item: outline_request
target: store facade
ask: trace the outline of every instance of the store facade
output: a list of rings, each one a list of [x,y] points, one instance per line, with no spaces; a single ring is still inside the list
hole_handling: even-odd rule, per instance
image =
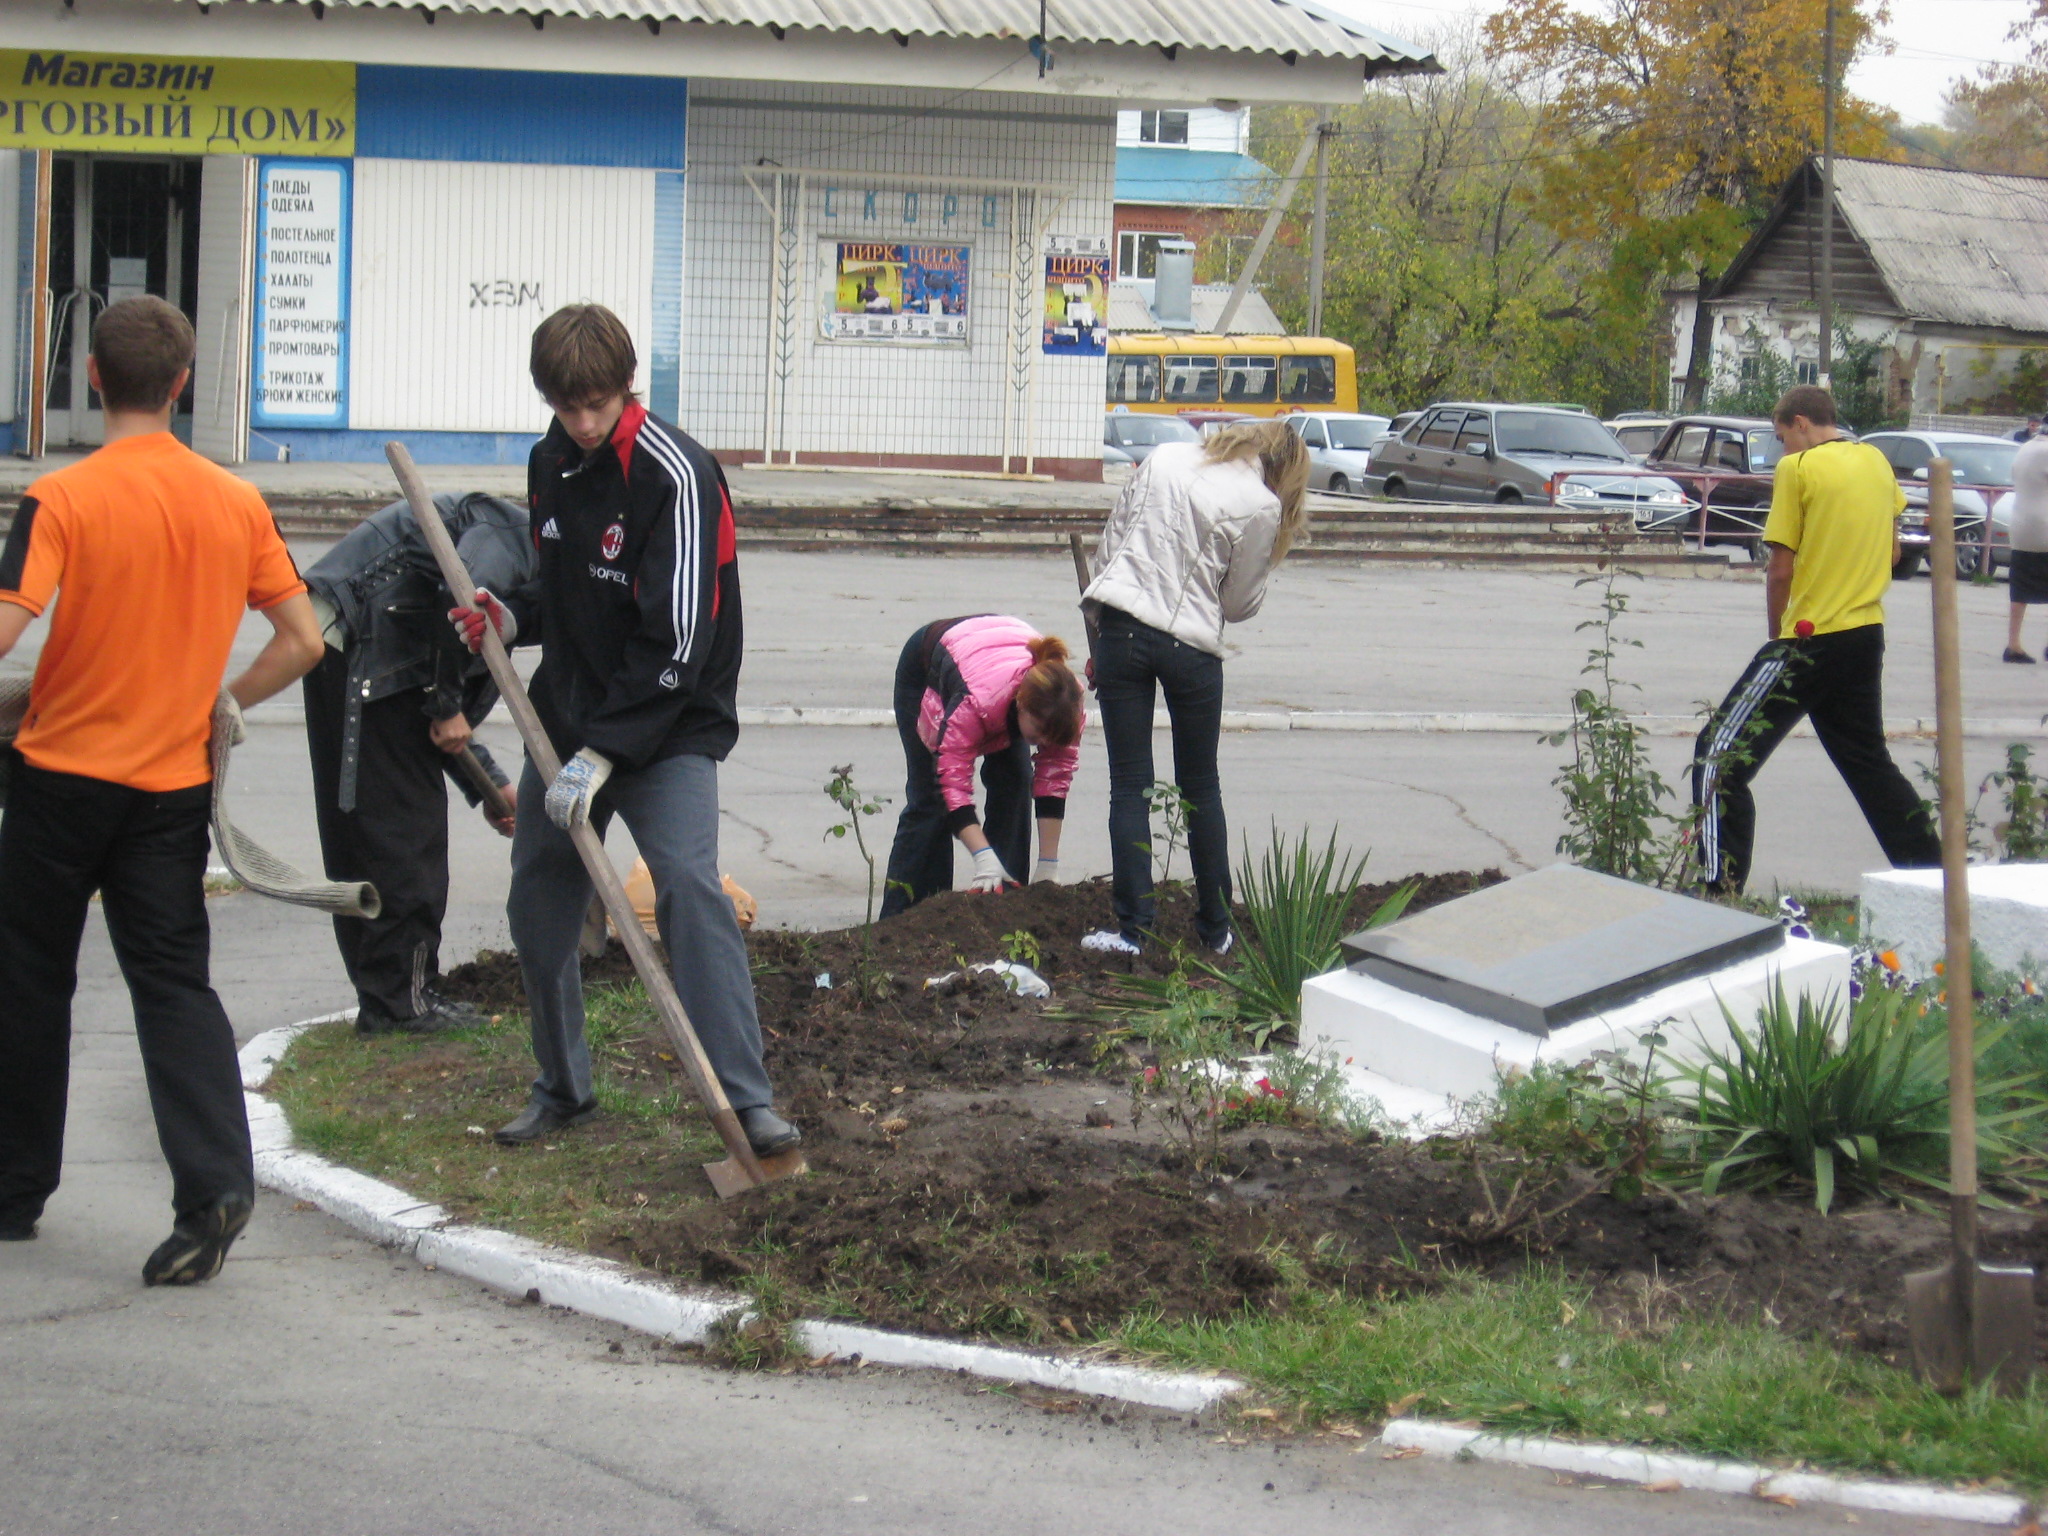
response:
[[[89,446],[99,428],[82,364],[92,316],[129,292],[162,293],[194,317],[200,353],[178,428],[216,459],[373,460],[397,437],[425,462],[520,462],[546,415],[525,374],[532,326],[560,304],[591,299],[614,307],[636,336],[644,398],[730,461],[1097,476],[1118,96],[1160,87],[1159,51],[1076,43],[1061,61],[1076,89],[1047,90],[1018,39],[809,34],[759,27],[668,26],[651,19],[449,14],[418,8],[79,1],[0,54],[0,259],[16,278],[0,346],[11,387],[0,445],[31,454]],[[1267,71],[1356,96],[1357,59],[1302,74],[1300,58]],[[1174,89],[1209,89],[1222,73],[1190,55]]]

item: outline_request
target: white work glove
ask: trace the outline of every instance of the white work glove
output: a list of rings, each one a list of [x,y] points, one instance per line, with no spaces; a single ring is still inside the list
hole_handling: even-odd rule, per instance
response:
[[[1036,862],[1031,880],[1032,884],[1058,881],[1058,858],[1040,857]]]
[[[974,874],[970,882],[970,889],[977,892],[989,893],[1000,892],[1006,885],[1016,883],[1003,867],[998,855],[992,846],[985,846],[973,853]]]
[[[588,822],[594,799],[610,776],[613,766],[609,758],[585,747],[563,766],[546,792],[544,807],[549,819],[566,832]]]
[[[458,606],[448,610],[448,618],[467,649],[473,653],[481,653],[485,621],[487,617],[504,645],[509,647],[514,643],[518,630],[516,619],[497,597],[484,588],[477,588],[473,606]]]
[[[247,739],[244,715],[241,706],[231,693],[223,689],[219,696],[216,709],[226,724],[228,745],[233,748],[242,745]]]

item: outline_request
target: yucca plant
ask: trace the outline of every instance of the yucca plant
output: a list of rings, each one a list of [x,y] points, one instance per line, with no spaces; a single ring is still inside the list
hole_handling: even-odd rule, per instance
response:
[[[1368,856],[1339,855],[1334,829],[1322,850],[1313,849],[1306,830],[1295,840],[1274,829],[1264,853],[1254,865],[1248,845],[1239,874],[1240,913],[1236,965],[1226,970],[1203,961],[1203,969],[1230,989],[1259,1047],[1276,1027],[1299,1023],[1302,982],[1339,964],[1349,910],[1362,878]],[[1412,885],[1395,892],[1369,917],[1366,927],[1378,927],[1399,917],[1415,892]]]
[[[1919,1028],[1923,999],[1916,993],[1871,987],[1852,1005],[1844,1030],[1839,998],[1801,996],[1793,1006],[1778,985],[1750,1027],[1742,1024],[1722,1005],[1733,1044],[1729,1051],[1709,1049],[1703,1062],[1685,1072],[1697,1088],[1690,1179],[1705,1193],[1811,1183],[1817,1208],[1826,1213],[1844,1190],[1926,1205],[1930,1194],[1945,1193],[1948,1143],[1946,1041],[1940,1034]],[[2040,1188],[2045,1184],[2039,1151],[2048,1128],[2048,1101],[2024,1078],[2012,1078],[1980,1084],[1979,1161],[1986,1184]],[[2005,1029],[1999,1025],[1979,1032],[1978,1056],[1995,1046]]]

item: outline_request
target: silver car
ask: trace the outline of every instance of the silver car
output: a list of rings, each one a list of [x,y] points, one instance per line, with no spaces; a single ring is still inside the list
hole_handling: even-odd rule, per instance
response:
[[[1361,493],[1369,465],[1371,445],[1386,434],[1391,418],[1372,414],[1325,412],[1308,412],[1286,416],[1289,428],[1302,438],[1310,454],[1310,487],[1338,494]]]
[[[1892,466],[1909,505],[1902,521],[1907,531],[1907,552],[1895,574],[1904,577],[1913,574],[1913,533],[1923,530],[1928,497],[1928,467],[1936,456],[1951,459],[1954,479],[1953,507],[1956,531],[1958,575],[1975,575],[1981,558],[1987,571],[2010,565],[2009,517],[2014,458],[2020,445],[2008,438],[1970,433],[1899,431],[1873,433],[1862,441],[1880,449]],[[1988,510],[1990,517],[1989,550],[1984,551],[1983,525]]]
[[[1557,408],[1480,403],[1442,403],[1426,411],[1403,434],[1375,450],[1365,489],[1397,499],[1565,506],[1585,510],[1627,509],[1639,527],[1649,528],[1682,517],[1692,505],[1675,480],[1636,472],[1629,452],[1604,424],[1581,412]]]
[[[1201,442],[1201,434],[1178,417],[1117,411],[1106,414],[1103,457],[1105,465],[1142,463],[1154,447],[1170,442]]]

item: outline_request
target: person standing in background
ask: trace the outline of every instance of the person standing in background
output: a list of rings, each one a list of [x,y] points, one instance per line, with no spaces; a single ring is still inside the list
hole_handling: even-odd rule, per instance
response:
[[[2023,644],[2022,627],[2028,604],[2048,603],[2048,436],[2036,436],[2024,442],[2013,459],[2009,514],[2010,553],[2008,638],[2002,660],[2011,663],[2032,664],[2033,658]]]

